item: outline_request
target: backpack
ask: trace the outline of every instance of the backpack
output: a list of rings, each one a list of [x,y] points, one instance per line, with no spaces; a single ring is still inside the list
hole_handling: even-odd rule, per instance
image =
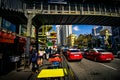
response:
[[[38,61],[37,60],[37,53],[33,53],[32,56],[32,62]]]

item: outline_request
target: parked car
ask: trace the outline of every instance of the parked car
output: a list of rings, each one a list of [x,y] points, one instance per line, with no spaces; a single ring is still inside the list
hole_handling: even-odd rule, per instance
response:
[[[120,58],[120,51],[117,51],[117,57]]]
[[[94,48],[86,51],[85,50],[84,57],[95,61],[103,61],[101,62],[108,61],[109,62],[113,60],[114,58],[114,56],[112,52],[109,52],[104,49],[99,48],[97,49],[98,48]]]
[[[79,51],[81,50],[75,49],[68,49],[67,52],[67,56],[65,57],[69,60],[80,60],[81,61],[83,57],[81,52]]]

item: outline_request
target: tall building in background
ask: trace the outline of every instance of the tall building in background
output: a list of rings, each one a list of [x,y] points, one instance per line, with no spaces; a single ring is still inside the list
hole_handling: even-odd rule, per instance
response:
[[[67,38],[71,33],[72,35],[72,25],[57,25],[57,41],[58,45],[67,45]]]
[[[119,51],[120,49],[120,27],[119,26],[117,27],[112,27],[112,40],[113,38],[112,42],[113,40],[112,48],[115,52],[116,55],[117,51]]]
[[[61,43],[60,38],[61,40],[60,33],[61,35],[60,30],[61,29],[60,25],[56,25],[57,37],[57,44],[60,45]]]
[[[97,27],[95,26],[92,30],[92,32],[93,38],[98,39],[100,39],[101,43],[101,47],[105,47],[106,42],[108,44],[109,44],[108,41],[105,40],[108,40],[107,37],[111,39],[112,31],[111,26],[101,26]],[[108,30],[108,35],[107,33]]]
[[[95,37],[101,36],[100,32],[102,31],[103,32],[106,30],[110,31],[108,32],[111,33],[110,36],[111,34],[112,36],[112,31],[110,26],[95,26],[92,30],[92,35]]]
[[[92,35],[95,37],[100,35],[100,31],[101,31],[103,27],[102,26],[98,27],[100,26],[94,26],[92,30]]]

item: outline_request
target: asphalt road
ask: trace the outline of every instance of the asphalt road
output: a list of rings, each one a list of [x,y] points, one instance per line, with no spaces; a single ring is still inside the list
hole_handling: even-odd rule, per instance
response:
[[[76,76],[77,76],[78,80],[120,80],[120,59],[115,58],[114,60],[109,63],[104,63],[92,61],[84,58],[83,57],[82,61],[80,61],[68,62],[69,65],[72,69]]]

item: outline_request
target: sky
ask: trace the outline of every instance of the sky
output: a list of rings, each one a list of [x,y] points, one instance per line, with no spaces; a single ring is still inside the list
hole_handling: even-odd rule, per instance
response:
[[[97,25],[72,25],[72,29],[73,33],[77,35],[78,36],[81,34],[91,34],[92,32],[92,28]],[[56,25],[53,25],[53,29],[56,30]]]
[[[72,28],[74,35],[75,33],[78,37],[80,34],[91,34],[92,32],[92,28],[95,26],[93,25],[72,25]]]

